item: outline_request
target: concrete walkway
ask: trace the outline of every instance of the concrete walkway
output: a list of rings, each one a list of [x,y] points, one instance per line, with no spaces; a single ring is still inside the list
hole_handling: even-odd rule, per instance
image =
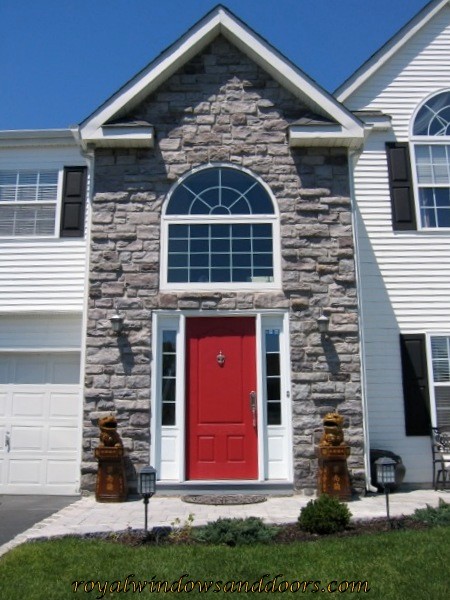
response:
[[[0,556],[16,546],[31,539],[95,532],[110,532],[123,530],[129,527],[136,529],[144,529],[144,508],[142,500],[138,499],[114,504],[97,503],[92,495],[80,499],[32,527],[9,542],[0,547]],[[182,525],[191,513],[194,517],[193,525],[201,525],[222,517],[241,517],[256,516],[272,523],[287,523],[296,521],[302,507],[306,505],[310,498],[302,495],[271,497],[265,502],[258,504],[231,506],[217,506],[190,504],[182,501],[180,497],[161,496],[157,494],[149,501],[149,528],[156,526],[170,526],[177,517]],[[398,516],[412,514],[416,508],[422,508],[428,505],[437,506],[440,498],[450,503],[450,491],[417,490],[415,491],[394,493],[390,495],[390,516]],[[385,496],[380,494],[363,497],[348,503],[354,519],[367,519],[386,516]]]

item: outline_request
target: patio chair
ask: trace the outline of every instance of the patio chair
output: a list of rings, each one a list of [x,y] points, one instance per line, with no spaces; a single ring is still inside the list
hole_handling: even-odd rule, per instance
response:
[[[450,481],[450,431],[444,431],[437,427],[432,427],[432,447],[433,469],[433,487],[436,491],[440,484],[444,490]]]

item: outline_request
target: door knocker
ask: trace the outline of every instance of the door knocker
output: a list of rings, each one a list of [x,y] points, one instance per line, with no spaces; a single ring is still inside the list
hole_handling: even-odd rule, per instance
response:
[[[223,351],[219,351],[219,353],[217,356],[217,362],[221,367],[224,365],[225,361],[225,355],[221,352]]]

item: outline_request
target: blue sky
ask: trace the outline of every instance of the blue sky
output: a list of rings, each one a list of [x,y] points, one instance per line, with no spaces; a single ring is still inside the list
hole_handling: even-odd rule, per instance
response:
[[[113,93],[217,4],[217,0],[0,0],[0,129],[33,129],[66,127],[80,122]],[[327,90],[332,91],[426,4],[429,0],[221,0],[227,7]]]

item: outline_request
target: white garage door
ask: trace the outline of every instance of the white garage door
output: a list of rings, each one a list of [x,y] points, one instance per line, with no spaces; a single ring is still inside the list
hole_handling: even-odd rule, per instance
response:
[[[41,353],[19,352],[10,354],[0,353],[0,493],[23,494],[73,494],[78,492],[81,442],[80,421],[81,408],[80,375],[80,357],[78,352],[47,352]]]

